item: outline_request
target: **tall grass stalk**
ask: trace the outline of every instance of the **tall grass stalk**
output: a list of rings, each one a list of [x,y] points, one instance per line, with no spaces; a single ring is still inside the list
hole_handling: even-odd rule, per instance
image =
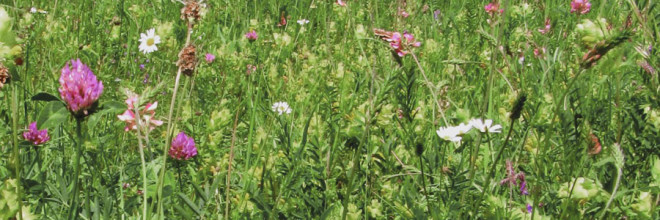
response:
[[[18,220],[22,220],[22,201],[21,178],[22,167],[20,155],[20,151],[18,141],[18,89],[17,85],[14,85],[12,91],[11,112],[12,110],[12,128],[13,148],[14,166],[15,170],[16,182],[16,191],[18,207]]]

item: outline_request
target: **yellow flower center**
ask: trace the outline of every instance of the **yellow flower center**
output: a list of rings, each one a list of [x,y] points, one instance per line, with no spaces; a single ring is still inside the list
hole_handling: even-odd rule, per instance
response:
[[[150,38],[146,40],[148,41],[145,43],[149,46],[150,46],[154,45],[155,41],[155,39],[154,38]]]

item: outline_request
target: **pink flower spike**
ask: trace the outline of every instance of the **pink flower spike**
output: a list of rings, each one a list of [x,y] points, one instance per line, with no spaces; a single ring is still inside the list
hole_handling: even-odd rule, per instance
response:
[[[346,6],[346,3],[345,2],[341,0],[337,0],[337,4],[340,6]]]
[[[213,54],[209,53],[208,52],[205,56],[205,59],[207,63],[212,63],[215,59],[216,58]]]
[[[196,155],[197,155],[197,150],[195,146],[195,143],[193,138],[187,136],[184,132],[181,132],[172,140],[171,147],[168,152],[171,157],[177,160],[187,160]]]
[[[581,14],[585,14],[589,12],[591,7],[591,2],[590,4],[589,0],[573,0],[571,3],[571,13],[577,12]]]
[[[78,116],[85,116],[88,114],[88,110],[94,105],[102,93],[104,88],[102,82],[98,81],[93,72],[84,64],[79,59],[70,61],[62,68],[59,82],[61,87],[58,90],[63,101],[67,104],[67,108],[73,113]]]
[[[39,145],[44,143],[48,141],[50,138],[48,134],[48,130],[46,129],[38,130],[37,128],[37,124],[36,122],[32,122],[29,126],[27,131],[23,133],[23,135],[24,139],[30,142],[35,145]]]
[[[496,13],[500,13],[500,14],[504,12],[504,10],[499,8],[500,7],[499,3],[495,2],[491,3],[490,3],[485,6],[484,7],[485,11],[492,16],[492,15]]]

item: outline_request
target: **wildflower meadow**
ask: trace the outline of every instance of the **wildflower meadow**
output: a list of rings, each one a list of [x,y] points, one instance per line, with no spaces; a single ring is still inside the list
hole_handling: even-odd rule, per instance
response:
[[[0,0],[0,219],[376,219],[660,219],[660,13],[660,2],[649,0],[141,0]]]

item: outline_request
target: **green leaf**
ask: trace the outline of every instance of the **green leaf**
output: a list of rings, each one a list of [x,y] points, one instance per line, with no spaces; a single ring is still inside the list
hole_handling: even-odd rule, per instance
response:
[[[32,96],[31,100],[34,101],[44,101],[49,102],[53,101],[57,101],[61,100],[59,99],[55,96],[48,93],[42,92],[41,92],[37,94],[33,96]]]
[[[68,117],[70,115],[63,103],[59,102],[49,102],[41,111],[38,117],[37,124],[40,129],[48,128],[52,128],[57,126],[64,122]]]
[[[182,193],[178,193],[178,195],[186,204],[190,208],[199,216],[201,216],[201,211],[186,195]]]

